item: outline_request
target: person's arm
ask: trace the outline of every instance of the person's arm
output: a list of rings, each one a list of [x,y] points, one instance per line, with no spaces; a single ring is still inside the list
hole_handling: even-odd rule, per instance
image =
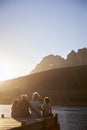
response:
[[[51,105],[50,108],[50,115],[53,116],[52,109]]]
[[[52,109],[50,105],[50,114],[52,114]]]
[[[41,108],[42,113],[44,109],[43,104],[42,103]]]

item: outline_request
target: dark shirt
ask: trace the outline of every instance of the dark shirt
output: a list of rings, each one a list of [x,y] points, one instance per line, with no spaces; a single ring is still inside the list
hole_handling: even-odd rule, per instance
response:
[[[29,113],[30,103],[26,100],[20,100],[19,105],[20,117],[30,117],[30,111]]]
[[[19,117],[20,112],[19,109],[19,100],[14,100],[12,104],[11,111],[11,116],[14,117]]]

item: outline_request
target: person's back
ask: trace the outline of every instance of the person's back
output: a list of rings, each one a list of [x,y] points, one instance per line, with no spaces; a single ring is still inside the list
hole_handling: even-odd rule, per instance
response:
[[[49,103],[49,99],[50,98],[46,97],[44,98],[44,102],[41,107],[42,111],[42,116],[47,116],[45,117],[52,116],[52,109],[50,104]]]
[[[27,95],[25,94],[24,93],[21,97],[21,99],[19,103],[20,107],[20,117],[30,117],[30,113],[29,110],[30,104],[27,99]]]
[[[31,108],[31,115],[32,117],[38,117],[38,116],[41,116],[41,104],[38,98],[39,98],[39,94],[37,92],[33,93],[32,99],[30,103],[31,103],[32,106],[34,108],[34,110]],[[36,110],[34,111],[34,110]]]
[[[19,101],[20,100],[16,99],[12,102],[11,111],[11,117],[19,117],[20,115],[20,108]]]

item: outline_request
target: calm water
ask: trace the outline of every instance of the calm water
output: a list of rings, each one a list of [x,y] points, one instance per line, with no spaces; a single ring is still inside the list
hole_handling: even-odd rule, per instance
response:
[[[60,125],[60,130],[87,130],[87,107],[54,107],[53,109],[53,113],[58,113],[58,121]],[[10,114],[10,110],[11,106],[9,105],[0,105],[0,116],[2,113],[5,114],[5,117],[9,117],[11,116]]]

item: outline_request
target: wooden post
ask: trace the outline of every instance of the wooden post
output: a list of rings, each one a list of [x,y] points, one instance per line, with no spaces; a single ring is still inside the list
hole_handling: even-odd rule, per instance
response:
[[[54,130],[60,130],[60,124],[58,122],[58,114],[55,114],[55,126]]]
[[[43,130],[46,130],[46,119],[47,121],[46,117],[44,117],[43,124]]]
[[[1,114],[1,118],[4,118],[5,117],[4,114]]]
[[[58,124],[58,114],[55,114],[55,124]]]
[[[26,130],[26,121],[23,121],[21,125],[23,130]]]

